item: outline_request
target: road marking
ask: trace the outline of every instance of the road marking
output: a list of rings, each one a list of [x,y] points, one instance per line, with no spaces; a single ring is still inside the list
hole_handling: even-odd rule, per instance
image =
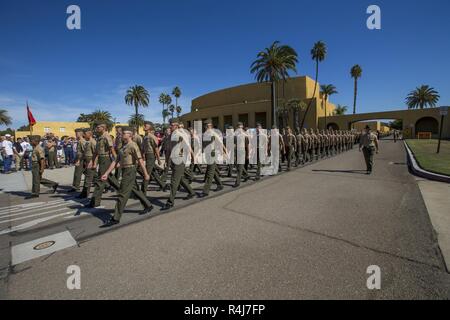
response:
[[[48,217],[33,220],[16,226],[9,227],[0,231],[0,235],[6,234],[17,231],[29,228],[44,222],[60,217],[76,213],[79,211],[77,210],[71,210],[73,211],[66,212]],[[105,207],[103,206],[99,206],[101,207],[97,207],[97,209],[101,209]],[[87,210],[87,212],[92,212],[89,210]]]
[[[11,219],[8,218],[10,217],[5,217],[2,219],[6,218],[8,220],[0,221],[0,224],[5,223],[21,220],[32,218],[34,217],[46,215],[51,213],[55,213],[60,211],[65,208],[62,208],[54,210],[38,213],[22,217]],[[73,206],[73,208],[83,208],[84,206],[80,204],[76,206]]]
[[[65,232],[58,233],[24,243],[16,245],[11,248],[12,265],[16,265],[30,260],[62,250],[77,245],[77,243],[69,231],[63,231]]]
[[[57,200],[49,202],[39,202],[21,205],[21,207],[17,207],[10,209],[10,207],[5,207],[0,210],[0,215],[1,215],[18,212],[32,209],[35,207],[43,205],[54,205],[58,203],[63,203],[69,200],[62,199],[61,200]]]
[[[19,210],[23,208],[27,208],[31,207],[45,204],[47,202],[34,202],[36,203],[23,204],[6,207],[4,207],[0,208],[0,213],[13,210]]]
[[[14,212],[10,214],[4,214],[0,214],[0,219],[4,219],[4,218],[17,216],[25,214],[43,210],[50,209],[62,206],[69,205],[77,204],[81,204],[81,203],[73,201],[69,201],[65,202],[48,206],[45,206],[37,208],[34,207],[30,209],[22,210],[24,212]]]

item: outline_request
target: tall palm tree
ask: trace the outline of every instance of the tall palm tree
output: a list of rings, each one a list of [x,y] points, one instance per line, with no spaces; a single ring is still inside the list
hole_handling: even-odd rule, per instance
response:
[[[182,111],[182,107],[181,106],[177,106],[175,112],[176,110],[177,118],[179,118]]]
[[[339,104],[338,104],[335,109],[334,111],[334,115],[344,115],[346,112],[348,108],[347,106],[342,106]]]
[[[182,93],[181,94],[181,89],[177,86],[173,89],[172,94],[175,98],[176,99],[175,108],[178,106],[178,100],[180,97]]]
[[[132,115],[131,115],[128,121],[129,126],[134,127],[140,128],[139,127],[144,125],[145,118],[143,114],[137,114],[139,115],[134,114]]]
[[[327,50],[325,42],[319,41],[317,42],[316,42],[311,50],[311,58],[315,61],[316,65],[315,78],[315,82],[313,94],[309,102],[300,126],[300,129],[302,129],[304,125],[308,112],[310,109],[312,102],[313,101],[317,90],[316,90],[318,85],[319,67],[319,63],[325,60],[327,54]]]
[[[323,128],[327,129],[327,101],[329,97],[330,96],[338,93],[335,86],[330,84],[328,85],[321,85],[321,93],[324,99],[325,113],[325,127]]]
[[[162,110],[163,112],[165,109],[166,102],[167,98],[166,100],[166,95],[165,93],[161,93],[159,97],[159,103],[161,103],[163,107]]]
[[[12,121],[11,117],[8,115],[8,111],[3,109],[0,109],[0,125],[10,125]]]
[[[297,72],[296,67],[298,60],[298,56],[295,50],[289,46],[285,45],[279,46],[279,42],[275,41],[270,47],[265,49],[257,54],[257,59],[252,63],[250,71],[251,73],[255,73],[255,77],[258,82],[271,82],[271,104],[272,124],[276,126],[276,99],[275,95],[276,87],[276,81],[289,79],[289,71]]]
[[[428,85],[423,85],[418,87],[414,90],[410,92],[406,98],[406,103],[409,109],[414,109],[419,108],[421,109],[429,107],[435,107],[440,98],[438,92],[433,88]]]
[[[137,85],[136,86],[130,87],[127,91],[125,98],[125,102],[127,105],[134,106],[135,108],[135,114],[136,118],[138,118],[139,112],[139,106],[146,107],[149,105],[149,99],[150,95],[146,89],[143,86]],[[136,130],[139,135],[139,128],[137,125]]]
[[[170,112],[166,109],[165,108],[162,112],[163,122],[163,126],[165,126],[166,118],[170,116]]]
[[[172,104],[171,104],[168,109],[171,115],[171,119],[173,119],[175,110],[175,106]]]
[[[359,79],[362,75],[362,68],[358,65],[354,65],[351,69],[350,73],[352,78],[354,79],[354,99],[353,110],[353,114],[356,114],[356,109],[357,91],[357,87],[358,77]]]

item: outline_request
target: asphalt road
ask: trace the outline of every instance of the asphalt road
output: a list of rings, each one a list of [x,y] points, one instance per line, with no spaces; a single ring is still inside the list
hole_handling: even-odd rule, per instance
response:
[[[0,240],[1,248],[5,254],[15,236],[22,242],[61,228],[68,230],[78,242],[77,246],[16,265],[6,279],[5,297],[12,299],[59,299],[63,298],[120,299],[312,299],[320,298],[379,299],[450,299],[450,276],[446,270],[432,226],[416,181],[407,171],[403,144],[390,141],[381,141],[381,154],[376,156],[374,173],[370,176],[365,175],[362,156],[357,149],[294,171],[280,175],[210,199],[190,201],[190,205],[97,235],[83,237],[75,223],[87,234],[91,232],[86,225],[90,223],[97,232],[101,219],[90,213],[83,217],[40,228],[5,234]],[[381,290],[369,290],[366,285],[367,267],[375,264],[381,268]],[[68,290],[66,284],[68,276],[66,270],[69,265],[78,265],[81,270],[81,290]],[[138,213],[128,212],[128,220]]]

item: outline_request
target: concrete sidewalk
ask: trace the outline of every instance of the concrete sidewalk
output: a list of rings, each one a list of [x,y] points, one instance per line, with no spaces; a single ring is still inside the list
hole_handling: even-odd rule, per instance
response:
[[[447,271],[450,271],[450,184],[428,180],[420,178],[416,179],[423,197],[432,223],[437,235],[440,248],[446,263]]]

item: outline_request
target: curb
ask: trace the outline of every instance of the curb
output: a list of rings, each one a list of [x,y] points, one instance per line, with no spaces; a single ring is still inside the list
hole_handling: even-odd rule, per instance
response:
[[[405,148],[407,152],[407,163],[410,170],[414,175],[431,180],[448,183],[450,183],[450,176],[448,176],[427,171],[421,168],[415,158],[413,153],[407,144],[405,140],[404,142],[403,140]]]

